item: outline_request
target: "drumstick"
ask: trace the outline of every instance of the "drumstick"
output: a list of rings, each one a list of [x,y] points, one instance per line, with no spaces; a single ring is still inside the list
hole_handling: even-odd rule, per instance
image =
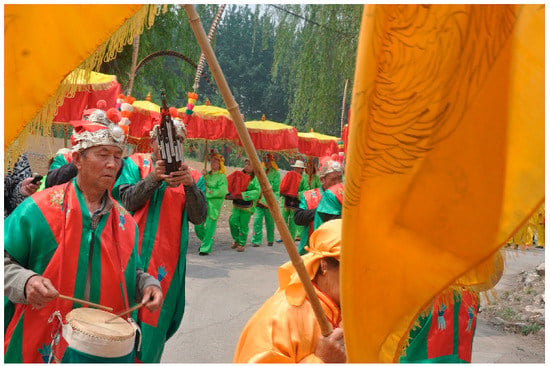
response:
[[[128,314],[140,308],[144,305],[143,303],[139,303],[121,312],[106,320],[105,322],[107,322],[111,321]]]
[[[108,311],[112,311],[114,309],[113,308],[90,302],[84,300],[78,299],[60,294],[59,293],[58,297],[65,300],[71,301],[82,304],[87,305]]]

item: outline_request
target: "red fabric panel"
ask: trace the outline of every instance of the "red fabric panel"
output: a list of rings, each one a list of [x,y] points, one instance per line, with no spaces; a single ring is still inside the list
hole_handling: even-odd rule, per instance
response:
[[[106,100],[106,110],[115,106],[117,97],[120,93],[121,87],[118,82],[113,82],[113,84],[109,89],[103,90],[77,91],[73,98],[65,98],[64,102],[58,109],[56,114],[53,119],[54,122],[68,122],[72,120],[80,120],[85,109],[96,108],[98,100]]]
[[[145,152],[149,150],[149,143],[150,139],[149,134],[154,125],[160,123],[160,113],[152,111],[148,111],[138,108],[134,108],[129,117],[130,121],[128,136],[128,143],[134,144],[138,146],[138,152]]]
[[[196,139],[216,140],[220,139],[227,140],[238,141],[239,137],[232,120],[222,116],[211,119],[204,119],[195,114],[186,119],[187,138]]]
[[[454,318],[453,303],[451,302],[446,305],[446,308],[443,313],[444,325],[440,330],[439,325],[438,312],[440,308],[439,304],[434,304],[431,325],[427,339],[427,351],[429,359],[453,354],[454,328]]]
[[[331,140],[317,140],[309,138],[303,138],[298,135],[298,151],[303,154],[307,156],[321,157],[325,156],[329,156],[335,153],[337,154],[339,153],[338,142]]]
[[[302,175],[294,171],[290,171],[285,174],[282,180],[280,186],[280,194],[286,196],[294,197],[298,197],[298,190],[302,177]]]
[[[343,183],[339,183],[335,185],[334,185],[328,189],[335,195],[335,196],[338,200],[340,204],[343,204],[344,190],[344,185]]]
[[[273,131],[249,131],[250,136],[254,146],[258,150],[271,151],[294,150],[298,148],[298,137],[296,129],[292,127],[292,129]],[[239,143],[242,147],[242,144],[239,139]]]
[[[242,198],[242,192],[246,190],[251,180],[251,176],[247,174],[242,171],[235,171],[227,176],[228,186],[228,191],[231,195]]]
[[[470,292],[463,291],[462,296],[462,302],[459,311],[459,316],[458,323],[459,321],[458,334],[459,338],[458,349],[458,355],[460,359],[467,362],[471,362],[472,348],[473,337],[477,319],[478,306],[474,298]],[[472,317],[472,320],[470,324],[470,313]]]

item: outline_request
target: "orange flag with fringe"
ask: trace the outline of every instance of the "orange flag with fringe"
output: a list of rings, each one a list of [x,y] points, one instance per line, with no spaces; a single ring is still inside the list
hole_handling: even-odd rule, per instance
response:
[[[544,5],[471,5],[367,5],[364,10],[359,41],[352,105],[343,214],[343,240],[341,261],[342,311],[348,362],[397,362],[406,343],[411,326],[433,298],[484,262],[488,262],[506,240],[544,201]]]
[[[65,97],[73,95],[77,88],[73,83],[81,74],[77,75],[71,80],[65,79],[76,67],[89,71],[98,69],[102,62],[112,60],[125,44],[131,44],[135,36],[143,32],[144,26],[152,26],[158,5],[74,5],[10,4],[4,6],[4,78],[5,102],[4,127],[4,143],[5,149],[11,146],[17,139],[18,143],[14,150],[21,149],[25,143],[25,134],[45,130],[50,126],[57,107],[61,105]]]

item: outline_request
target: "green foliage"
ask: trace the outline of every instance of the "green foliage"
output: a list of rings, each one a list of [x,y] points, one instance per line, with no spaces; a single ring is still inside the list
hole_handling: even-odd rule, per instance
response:
[[[541,325],[534,323],[529,323],[529,324],[522,327],[521,330],[521,334],[525,336],[526,336],[532,333],[537,333],[542,327]]]

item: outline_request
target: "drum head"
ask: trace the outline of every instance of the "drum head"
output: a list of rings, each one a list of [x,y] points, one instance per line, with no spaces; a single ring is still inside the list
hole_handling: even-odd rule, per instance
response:
[[[134,329],[131,324],[122,318],[118,317],[115,319],[111,319],[116,315],[102,310],[89,308],[77,308],[69,312],[66,316],[67,323],[75,330],[88,335],[102,339],[119,341],[128,339],[134,337]]]

